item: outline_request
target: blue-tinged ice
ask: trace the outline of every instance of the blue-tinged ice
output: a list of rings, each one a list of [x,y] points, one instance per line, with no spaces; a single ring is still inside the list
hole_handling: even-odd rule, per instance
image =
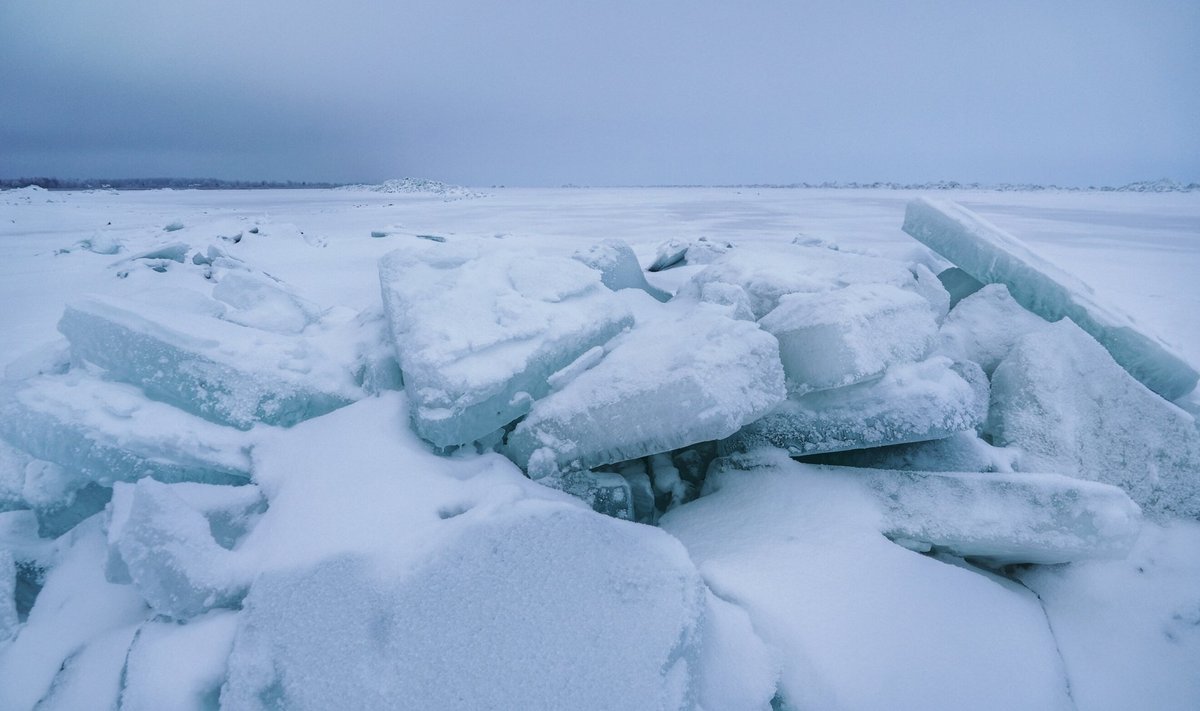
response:
[[[562,469],[586,469],[645,456],[729,436],[784,399],[784,380],[776,338],[751,322],[730,318],[721,307],[700,304],[639,326],[609,344],[607,355],[597,364],[537,403],[509,436],[504,452],[536,478],[552,464]]]
[[[598,513],[624,520],[635,520],[636,516],[633,493],[629,481],[620,474],[587,470],[573,470],[565,472],[555,472],[539,478],[539,482],[545,485],[572,495],[582,500]]]
[[[250,477],[249,441],[243,433],[208,422],[163,403],[147,399],[135,386],[99,380],[76,370],[61,376],[43,376],[25,381],[0,383],[0,437],[38,459],[51,462],[104,486],[150,476],[161,481],[197,481],[213,483],[245,483]]]
[[[949,307],[952,309],[962,300],[986,286],[959,267],[950,267],[938,273],[937,277],[950,297]]]
[[[15,635],[19,624],[19,620],[15,597],[17,575],[16,562],[13,555],[9,550],[0,548],[0,645]]]
[[[1090,287],[1037,255],[1024,243],[968,210],[950,201],[919,198],[908,203],[903,229],[981,282],[1006,284],[1016,302],[1050,322],[1068,317],[1104,346],[1116,362],[1142,383],[1169,401],[1190,392],[1197,384],[1200,374],[1168,345],[1141,330],[1127,315],[1097,302]]]
[[[1052,471],[1121,486],[1150,516],[1200,517],[1200,433],[1192,415],[1155,395],[1121,368],[1099,344],[1068,319],[1021,338],[993,374],[988,428],[996,444],[1015,446],[1024,451],[1019,464],[1023,470]]]
[[[231,551],[221,546],[212,534],[209,520],[175,491],[174,486],[143,478],[135,484],[119,483],[115,485],[111,511],[107,524],[107,536],[110,549],[118,554],[132,583],[149,606],[158,613],[179,620],[185,620],[213,608],[230,607],[240,602],[249,583]],[[111,553],[107,575],[111,576],[113,565]]]
[[[801,395],[809,391],[850,385],[878,375],[892,365],[920,360],[927,355],[934,343],[938,327],[928,301],[917,293],[884,283],[855,284],[836,290],[811,293],[793,293],[780,297],[778,306],[761,318],[758,324],[778,339],[789,393]]]
[[[600,272],[602,282],[605,286],[614,291],[633,288],[643,290],[662,303],[670,299],[670,294],[650,285],[647,281],[635,254],[630,246],[623,241],[610,239],[578,251],[573,255],[575,259]]]
[[[647,269],[651,272],[656,272],[679,266],[707,264],[734,248],[733,244],[724,240],[711,239],[706,236],[701,236],[693,239],[673,238],[659,245],[655,259]]]
[[[326,355],[311,340],[269,332],[197,313],[187,313],[142,303],[95,296],[69,303],[58,326],[71,343],[73,357],[106,369],[112,378],[138,385],[150,396],[217,423],[248,429],[257,421],[286,427],[353,402],[362,392],[355,386],[349,367]]]
[[[938,335],[938,351],[957,359],[968,360],[978,363],[989,377],[1020,338],[1049,326],[1049,322],[1025,309],[1013,299],[1004,284],[990,284],[960,301],[944,321]]]
[[[573,259],[466,242],[430,243],[392,251],[380,261],[379,270],[384,304],[418,435],[440,447],[463,445],[485,437],[528,412],[533,401],[549,392],[548,378],[590,350],[607,342],[634,322],[620,298],[602,284],[600,273]]]
[[[320,307],[294,293],[277,280],[263,274],[241,271],[230,271],[221,276],[212,293],[213,298],[229,306],[221,318],[242,325],[282,333],[298,334],[319,319],[322,313]]]
[[[893,366],[880,378],[840,388],[817,391],[789,398],[760,419],[749,424],[721,446],[724,451],[751,449],[765,444],[785,449],[794,456],[851,450],[944,438],[956,433],[982,427],[987,414],[988,386],[986,378],[977,365],[969,362],[952,363],[948,358],[936,356],[918,363]]]
[[[184,625],[164,620],[149,621],[139,626],[125,659],[120,711],[215,711],[221,686],[227,673],[227,663],[237,625],[237,613],[229,610],[214,610],[190,620]]]

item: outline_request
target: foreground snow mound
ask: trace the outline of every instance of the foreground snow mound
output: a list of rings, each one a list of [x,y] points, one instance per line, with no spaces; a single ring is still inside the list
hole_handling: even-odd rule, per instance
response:
[[[1071,321],[1061,321],[1022,338],[995,371],[988,425],[996,444],[1016,446],[1024,450],[1021,465],[1024,470],[1056,471],[1123,487],[1150,515],[1200,517],[1200,433],[1192,416],[1149,391],[1121,368],[1105,350]]]
[[[177,311],[98,295],[78,300],[67,306],[58,328],[70,340],[73,357],[105,368],[114,378],[140,386],[150,396],[213,421],[245,429],[257,422],[285,426],[335,410],[361,396],[348,369],[315,347],[313,341],[246,327],[198,313],[181,317]]]
[[[59,376],[40,376],[31,380],[0,383],[0,436],[39,459],[49,461],[107,487],[115,481],[132,481],[148,476],[165,482],[188,481],[229,484],[246,482],[250,477],[249,439],[237,430],[222,427],[148,398],[132,386],[95,379],[78,370]]]
[[[647,281],[635,254],[630,246],[624,242],[610,239],[576,252],[574,258],[601,273],[601,280],[605,286],[614,291],[631,288],[643,290],[661,303],[671,299],[669,294],[650,285]]]
[[[681,540],[715,594],[746,609],[755,628],[776,655],[782,669],[780,692],[785,708],[856,709],[1072,709],[1054,641],[1036,597],[1019,586],[977,570],[957,559],[923,556],[889,542],[880,534],[887,522],[875,496],[853,472],[829,471],[793,462],[779,452],[742,471],[726,460],[713,468],[708,481],[709,494],[664,515],[660,525]]]
[[[675,298],[699,300],[706,285],[712,283],[732,284],[741,287],[748,294],[754,318],[761,318],[780,305],[780,299],[787,294],[828,292],[855,284],[886,284],[918,292],[917,279],[904,263],[890,259],[834,250],[826,247],[797,244],[760,243],[731,250],[684,284]]]
[[[1003,284],[991,284],[963,299],[949,314],[939,332],[938,351],[960,360],[968,360],[978,363],[989,377],[1018,340],[1023,336],[1046,327],[1048,322],[1026,310],[1013,299]]]
[[[834,291],[788,294],[781,297],[778,306],[760,319],[760,326],[778,338],[789,392],[800,394],[813,390],[849,385],[880,374],[891,365],[919,360],[929,353],[938,328],[928,302],[918,294],[887,284],[855,284]]]
[[[587,351],[601,345],[632,324],[631,314],[615,295],[603,286],[598,272],[573,259],[464,243],[432,243],[391,252],[380,261],[379,270],[384,304],[413,411],[414,426],[419,435],[440,447],[466,444],[487,436],[527,412],[532,402],[550,390],[548,378]]]
[[[460,528],[439,550],[409,570],[397,570],[352,556],[331,559],[311,569],[268,574],[256,581],[240,620],[221,704],[237,709],[424,708],[487,708],[688,709],[695,703],[701,627],[705,608],[704,588],[684,549],[656,529],[616,522],[576,508],[543,502],[517,505],[483,520],[473,520],[469,513],[457,518]]]
[[[948,358],[937,356],[922,362],[895,366],[880,378],[844,387],[818,391],[790,397],[762,418],[748,425],[721,446],[726,452],[751,449],[765,444],[785,449],[794,456],[843,451],[937,439],[982,426],[986,417],[988,400],[988,383],[978,366],[968,362],[952,363]]]
[[[903,229],[981,282],[1006,284],[1016,302],[1050,322],[1068,317],[1103,345],[1117,362],[1145,386],[1169,400],[1185,395],[1196,386],[1200,373],[1160,340],[1140,331],[1128,316],[1096,302],[1091,288],[1033,253],[1024,243],[968,210],[950,201],[919,198],[908,203]]]
[[[642,325],[609,344],[610,351],[600,362],[536,404],[508,438],[506,453],[534,477],[545,476],[548,464],[577,469],[633,459],[727,436],[759,417],[784,398],[784,383],[776,339],[753,323],[728,317],[722,308],[703,304]]]

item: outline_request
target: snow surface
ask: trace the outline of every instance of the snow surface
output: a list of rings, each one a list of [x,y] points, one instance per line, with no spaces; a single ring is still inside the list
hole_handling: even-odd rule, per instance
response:
[[[210,708],[395,706],[757,709],[1200,708],[1200,522],[1167,518],[1145,521],[1134,541],[1129,510],[1102,484],[1050,476],[1035,479],[1059,494],[1029,497],[1029,445],[988,443],[969,428],[946,439],[824,455],[831,463],[951,474],[869,474],[864,482],[781,457],[778,468],[716,471],[698,491],[712,448],[664,440],[594,476],[623,483],[640,521],[661,517],[661,529],[599,515],[568,491],[540,485],[492,449],[516,417],[589,381],[608,363],[622,363],[630,379],[654,383],[653,359],[671,351],[665,319],[688,308],[719,313],[722,334],[768,335],[754,325],[790,293],[822,294],[858,284],[884,284],[922,299],[941,328],[937,348],[959,360],[1011,358],[1007,310],[965,309],[957,318],[936,275],[952,265],[899,231],[910,190],[733,189],[490,190],[483,195],[412,181],[376,190],[0,192],[0,359],[6,366],[4,435],[26,454],[0,449],[0,629],[17,619],[16,636],[0,643],[0,708]],[[583,283],[621,327],[579,343],[539,376],[545,389],[513,401],[514,409],[470,434],[481,446],[440,455],[411,425],[421,402],[400,372],[406,344],[384,317],[377,263],[393,250],[459,249],[488,246],[461,294],[413,283],[411,294],[452,339],[497,323],[496,287],[549,305]],[[1166,338],[1189,363],[1200,362],[1200,193],[943,192],[1095,287],[1094,297],[1130,312],[1139,331]],[[348,405],[282,429],[249,419],[243,431],[191,416],[127,383],[120,364],[73,365],[56,326],[68,305],[86,298],[165,312],[152,334],[202,335],[192,324],[304,347],[302,383],[334,383]],[[1074,562],[990,569],[950,554],[987,555],[968,534],[991,519],[993,538],[1040,520],[1019,559],[1033,540]],[[640,287],[611,293],[600,273],[573,259],[610,239],[626,243],[642,266],[675,260],[633,282],[626,253],[615,284]],[[276,357],[240,336],[214,338],[237,357],[226,364],[253,375],[278,373]],[[1157,439],[1148,434],[1167,407],[1158,399],[1135,406],[1127,439],[1169,448],[1187,432]],[[1132,397],[1098,368],[1108,400],[1060,398],[1084,422]],[[687,410],[662,398],[665,430],[684,435]],[[209,590],[198,603],[170,595],[175,575],[194,576],[186,591]],[[125,477],[107,513],[86,495]],[[49,508],[76,492],[55,540]],[[634,337],[645,339],[646,356],[611,360]],[[1073,550],[1048,532],[1095,535]],[[896,363],[860,389],[904,374]],[[683,294],[663,306],[642,291]],[[1103,519],[1108,528],[1065,525]]]

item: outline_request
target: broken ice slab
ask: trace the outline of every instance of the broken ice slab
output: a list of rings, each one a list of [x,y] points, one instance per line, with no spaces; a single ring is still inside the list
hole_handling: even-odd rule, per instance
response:
[[[732,243],[703,236],[693,239],[673,238],[659,245],[655,259],[646,271],[656,272],[678,266],[704,264],[711,262],[734,247]]]
[[[968,430],[941,439],[816,455],[802,460],[813,463],[874,469],[889,469],[911,471],[983,472],[1012,472],[1017,470],[1020,450],[1014,448],[993,446],[981,438],[977,432]]]
[[[1022,448],[1021,469],[1051,471],[1121,486],[1149,515],[1200,518],[1200,433],[1191,414],[1160,398],[1134,379],[1099,345],[1070,320],[1062,320],[1021,338],[994,372],[988,428],[996,444]]]
[[[741,287],[747,294],[755,318],[761,318],[779,305],[781,297],[787,294],[831,291],[855,284],[879,283],[887,284],[920,293],[915,276],[905,263],[891,259],[803,244],[760,243],[742,246],[725,254],[694,276],[680,288],[677,298],[699,300],[706,285],[712,283],[732,284]]]
[[[534,405],[529,414],[508,437],[505,453],[535,478],[540,470],[532,464],[552,462],[562,469],[585,469],[669,451],[699,442],[725,438],[759,417],[784,398],[784,381],[776,339],[752,322],[731,319],[718,307],[702,304],[642,325],[609,344],[609,353],[596,365]]]
[[[948,358],[936,356],[919,363],[894,366],[878,379],[840,388],[812,392],[802,396],[793,396],[721,444],[723,452],[741,451],[767,444],[785,449],[793,456],[842,451],[937,439],[982,426],[987,415],[988,387],[986,378],[977,365],[968,362],[952,363]]]
[[[162,481],[199,481],[213,483],[243,483],[250,478],[249,442],[243,433],[208,422],[163,403],[149,400],[134,386],[98,380],[77,370],[61,376],[43,376],[25,381],[0,383],[0,437],[36,458],[49,461],[107,487],[114,481],[130,481],[149,476]]]
[[[1004,284],[989,284],[961,301],[950,313],[942,325],[938,335],[938,351],[958,359],[968,360],[978,363],[989,377],[1018,340],[1025,335],[1047,327],[1048,322],[1025,309],[1013,299]]]
[[[11,552],[6,549],[0,549],[0,643],[5,642],[15,635],[18,627],[19,621],[15,598],[17,574],[16,562]]]
[[[928,302],[916,293],[886,284],[855,284],[832,291],[786,294],[779,299],[779,305],[760,319],[760,326],[778,339],[789,392],[799,394],[815,390],[849,385],[877,375],[894,364],[921,360],[932,348],[938,327]]]
[[[221,317],[225,320],[245,326],[283,333],[297,334],[320,318],[321,310],[317,305],[302,298],[290,291],[280,282],[266,275],[239,271],[232,271],[223,275],[213,289],[213,298],[230,306]]]
[[[1103,345],[1117,362],[1139,381],[1168,400],[1180,397],[1196,386],[1200,374],[1162,341],[1141,331],[1127,315],[1097,303],[1090,287],[1037,255],[1024,243],[968,210],[950,201],[919,198],[908,203],[903,229],[981,282],[1006,284],[1016,302],[1050,322],[1068,317]]]
[[[650,285],[646,279],[635,254],[629,245],[619,240],[609,239],[576,252],[573,258],[600,272],[602,282],[605,286],[614,291],[631,288],[643,290],[661,303],[670,299],[670,294]]]
[[[113,486],[112,510],[107,525],[107,536],[110,549],[118,553],[133,584],[147,604],[158,613],[176,619],[187,619],[215,607],[230,607],[239,603],[249,586],[246,576],[239,575],[234,554],[215,541],[208,518],[178,495],[174,486],[143,478],[135,484],[118,483]]]
[[[190,620],[185,625],[163,620],[153,620],[142,624],[123,658],[122,689],[119,708],[123,711],[163,711],[168,709],[203,711],[216,709],[221,686],[226,674],[226,662],[232,647],[237,624],[237,613],[229,610],[215,610]]]
[[[982,289],[985,285],[960,268],[956,267],[951,267],[938,273],[937,277],[950,296],[949,308],[953,309],[961,300]]]
[[[540,478],[539,483],[572,495],[582,500],[598,513],[624,520],[635,520],[634,498],[630,482],[620,474],[587,470],[557,472]]]
[[[600,273],[571,258],[466,242],[415,244],[382,257],[379,267],[384,306],[413,413],[414,427],[419,435],[440,448],[466,444],[489,435],[529,411],[530,403],[550,391],[548,378],[591,349],[602,345],[633,323],[632,316],[619,297],[602,285]]]
[[[915,263],[910,266],[910,270],[916,280],[914,290],[926,300],[935,318],[936,322],[940,324],[945,318],[951,307],[952,297],[939,279],[925,264]]]
[[[360,395],[348,368],[334,361],[305,339],[249,328],[201,314],[182,315],[176,311],[105,297],[86,297],[68,305],[57,328],[70,340],[73,356],[106,369],[113,378],[138,385],[150,396],[215,422],[245,429],[258,422],[286,427],[349,404]]]

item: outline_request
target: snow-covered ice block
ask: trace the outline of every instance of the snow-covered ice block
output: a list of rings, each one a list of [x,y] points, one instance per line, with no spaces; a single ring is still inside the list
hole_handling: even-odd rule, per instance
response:
[[[938,337],[938,350],[954,358],[968,360],[978,363],[989,377],[1018,340],[1025,335],[1046,327],[1048,322],[1025,309],[1013,299],[1004,284],[990,284],[963,299],[950,313],[941,327]]]
[[[162,481],[198,481],[212,483],[241,483],[250,479],[249,441],[243,433],[208,422],[163,403],[147,399],[136,387],[94,379],[76,370],[61,376],[44,376],[26,381],[0,383],[0,436],[38,459],[47,460],[105,486],[115,481],[131,481],[149,476]]]
[[[418,434],[441,448],[469,443],[488,435],[529,411],[530,404],[550,390],[548,378],[594,347],[600,346],[632,324],[632,316],[618,297],[603,285],[598,272],[573,259],[461,242],[413,246],[391,252],[380,260],[379,271],[384,303]]]
[[[1196,386],[1200,374],[1167,344],[1141,331],[1129,317],[1096,301],[1092,289],[1081,281],[1038,256],[1021,241],[970,211],[950,201],[919,198],[908,203],[903,229],[981,282],[1006,284],[1016,302],[1050,322],[1068,317],[1103,345],[1117,362],[1139,381],[1168,400],[1182,396]]]
[[[681,287],[676,298],[699,300],[705,285],[715,282],[740,286],[747,293],[755,318],[761,318],[777,307],[782,296],[794,293],[810,293],[830,291],[854,284],[882,283],[917,292],[917,279],[905,263],[891,259],[802,244],[759,243],[740,247],[727,253],[693,277]]]
[[[148,605],[158,613],[176,619],[187,619],[215,607],[230,607],[241,601],[249,582],[237,572],[239,568],[232,553],[217,542],[208,519],[176,493],[174,486],[143,478],[135,484],[117,483],[114,488],[111,514],[107,523],[107,537],[110,548],[118,553],[132,582]]]
[[[1071,321],[1064,320],[1021,338],[994,372],[988,427],[996,443],[1022,448],[1021,469],[1035,471],[1053,471],[1121,486],[1150,515],[1200,517],[1200,433],[1192,416],[1152,393],[1120,367],[1105,350]]]
[[[212,294],[213,298],[230,306],[221,318],[245,326],[283,333],[299,333],[320,318],[321,310],[318,306],[300,297],[284,287],[281,283],[265,275],[239,271],[232,271],[223,275],[214,288]]]
[[[728,318],[721,309],[702,304],[640,326],[611,343],[609,353],[598,364],[538,402],[508,437],[505,454],[537,478],[549,462],[562,469],[586,469],[609,463],[620,462],[728,436],[784,399],[784,386],[776,339],[752,322]]]
[[[1012,472],[1018,470],[1019,448],[997,447],[983,440],[976,431],[970,429],[941,439],[816,455],[804,460],[815,463],[874,469],[890,469],[910,471],[984,472]]]
[[[952,310],[961,300],[982,289],[985,285],[960,268],[955,266],[938,272],[937,277],[951,298],[949,306]]]
[[[106,369],[114,378],[140,386],[148,395],[213,421],[245,429],[257,422],[285,426],[332,411],[355,400],[362,393],[354,384],[349,368],[318,349],[310,340],[246,327],[200,314],[183,314],[149,305],[93,295],[68,304],[58,328],[70,340],[73,356]]]
[[[32,458],[26,453],[11,446],[4,439],[0,439],[0,512],[26,509],[27,506],[22,494],[25,480],[25,471]]]
[[[670,295],[648,283],[632,248],[621,240],[609,239],[579,251],[573,255],[575,259],[600,272],[602,282],[605,286],[614,291],[631,288],[643,290],[662,303],[670,299]]]
[[[849,385],[877,375],[894,364],[920,360],[930,351],[936,337],[937,323],[927,301],[916,293],[886,284],[856,284],[832,291],[787,294],[781,297],[778,306],[760,319],[760,326],[777,337],[789,392],[799,394],[815,390]]]
[[[220,702],[223,708],[312,710],[393,707],[497,709],[692,709],[696,703],[698,662],[705,603],[704,586],[682,546],[658,529],[604,518],[562,503],[523,502],[485,518],[450,518],[445,541],[412,564],[396,567],[355,556],[339,556],[305,569],[266,573],[256,580],[242,610]]]
[[[586,470],[574,470],[565,472],[556,472],[539,478],[540,483],[580,498],[598,513],[624,520],[635,520],[634,498],[630,483],[621,474]]]
[[[921,263],[914,263],[909,267],[915,279],[915,291],[925,299],[932,310],[936,321],[940,324],[946,316],[951,307],[952,297],[938,277],[925,265]]]
[[[140,626],[126,656],[120,707],[122,711],[161,711],[169,709],[184,711],[204,711],[215,709],[221,687],[227,672],[226,663],[231,650],[238,617],[233,611],[215,610],[188,621],[186,625],[165,621],[150,621]]]
[[[977,365],[968,362],[952,363],[948,358],[936,356],[918,363],[893,366],[881,378],[849,386],[790,397],[759,420],[752,422],[721,445],[724,451],[739,451],[767,444],[785,449],[794,456],[849,450],[936,439],[982,426],[987,415],[988,387],[986,378]]]
[[[704,235],[694,239],[673,238],[659,245],[656,253],[656,257],[648,269],[652,273],[678,266],[705,264],[710,263],[733,248],[733,244],[723,240],[710,239]]]

